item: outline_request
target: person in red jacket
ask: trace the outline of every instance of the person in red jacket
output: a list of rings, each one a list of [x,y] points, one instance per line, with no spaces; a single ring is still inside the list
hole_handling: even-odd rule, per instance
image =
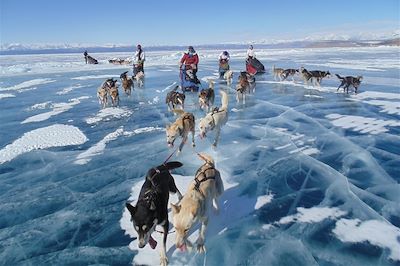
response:
[[[180,66],[181,68],[183,64],[184,65],[186,66],[186,70],[191,69],[192,69],[194,74],[196,74],[197,70],[197,67],[199,62],[199,58],[196,52],[193,47],[194,46],[189,46],[188,48],[188,52],[184,53],[184,54],[180,61]]]

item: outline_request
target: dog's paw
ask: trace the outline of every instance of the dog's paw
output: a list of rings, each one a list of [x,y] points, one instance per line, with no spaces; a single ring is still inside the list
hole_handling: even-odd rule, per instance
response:
[[[197,252],[200,253],[204,253],[206,251],[205,246],[204,244],[198,244],[197,247]]]
[[[167,257],[162,256],[161,258],[160,256],[160,265],[163,266],[167,266],[168,265],[168,261]]]

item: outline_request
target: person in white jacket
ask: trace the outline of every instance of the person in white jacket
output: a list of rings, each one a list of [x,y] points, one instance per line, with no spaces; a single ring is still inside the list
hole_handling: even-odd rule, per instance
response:
[[[256,58],[254,50],[252,45],[250,45],[247,51],[247,59],[252,58]]]
[[[137,73],[141,71],[144,73],[144,69],[145,53],[142,48],[140,44],[138,44],[137,47],[133,60],[133,73],[135,77]]]

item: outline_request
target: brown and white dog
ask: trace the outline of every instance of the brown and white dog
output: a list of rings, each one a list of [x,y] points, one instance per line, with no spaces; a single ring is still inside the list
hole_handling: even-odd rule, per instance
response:
[[[236,99],[238,104],[240,100],[241,97],[243,104],[245,104],[246,93],[249,92],[250,92],[250,84],[248,78],[248,76],[246,72],[241,72],[238,78],[238,83],[236,86]]]
[[[188,138],[189,133],[192,132],[192,146],[195,147],[194,135],[195,133],[195,116],[191,113],[185,112],[182,110],[172,110],[182,116],[178,117],[174,123],[166,126],[166,133],[167,143],[169,147],[173,147],[175,141],[178,137],[182,137],[182,141],[179,147],[178,154],[182,149]]]
[[[337,78],[341,80],[341,83],[337,89],[337,92],[343,85],[343,90],[347,92],[347,94],[349,90],[349,86],[353,86],[355,88],[355,92],[356,94],[363,78],[364,77],[360,76],[355,77],[351,76],[341,77],[340,75],[336,74]]]
[[[125,93],[129,96],[131,95],[131,91],[134,87],[134,85],[133,80],[129,77],[127,76],[128,70],[120,75],[120,78],[122,82],[122,86],[124,90]]]
[[[233,72],[232,70],[228,70],[224,73],[223,77],[225,81],[226,79],[227,85],[228,86],[230,86],[232,84],[233,76]]]
[[[145,76],[143,71],[140,71],[132,78],[135,79],[138,85],[138,87],[143,87],[144,85],[144,76]]]
[[[172,221],[176,231],[176,247],[182,251],[185,251],[187,247],[191,250],[193,244],[188,240],[189,232],[198,221],[201,225],[199,236],[197,240],[197,251],[201,253],[205,252],[205,235],[208,223],[210,210],[213,204],[216,212],[218,212],[218,198],[224,191],[223,183],[219,172],[215,167],[215,163],[212,157],[204,153],[199,155],[200,159],[204,160],[204,163],[196,172],[195,178],[190,185],[186,193],[183,197],[178,205],[171,204],[173,217]]]
[[[273,65],[272,70],[274,76],[274,80],[276,80],[277,76],[281,82],[284,76],[284,69],[282,68],[276,68],[275,65]]]
[[[113,81],[113,85],[110,88],[108,92],[111,98],[112,104],[115,107],[119,105],[119,93],[118,89],[117,80],[111,80]]]
[[[108,101],[108,94],[110,93],[110,89],[115,86],[116,86],[115,82],[117,81],[115,80],[111,79],[108,79],[102,83],[102,85],[98,88],[97,92],[97,96],[99,100],[99,102],[102,106],[104,109],[107,105]]]
[[[222,97],[221,98],[222,105],[220,108],[216,107],[203,118],[201,119],[199,123],[200,133],[200,138],[204,138],[209,131],[210,131],[216,130],[215,139],[213,143],[213,146],[216,147],[218,143],[220,137],[220,133],[222,126],[226,124],[228,119],[228,96],[226,92],[221,90],[220,92]]]
[[[213,81],[209,81],[209,88],[207,89],[202,89],[199,94],[199,104],[201,109],[205,109],[208,112],[214,103],[215,96],[214,87],[214,83]]]
[[[175,88],[167,93],[166,99],[166,103],[168,106],[168,110],[173,110],[179,105],[180,105],[182,110],[184,109],[185,95],[184,93],[181,93],[176,90],[180,87],[178,86],[175,87]]]

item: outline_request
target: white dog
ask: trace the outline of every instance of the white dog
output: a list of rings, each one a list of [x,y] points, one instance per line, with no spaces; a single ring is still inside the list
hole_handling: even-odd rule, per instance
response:
[[[226,80],[227,84],[227,86],[230,86],[232,84],[233,76],[233,71],[231,70],[227,70],[224,74],[223,78]]]
[[[207,227],[209,216],[209,211],[214,202],[214,207],[217,213],[218,211],[218,204],[217,200],[224,190],[223,183],[219,171],[215,167],[214,159],[210,156],[205,154],[198,154],[201,159],[206,162],[200,167],[196,173],[195,178],[189,186],[188,190],[181,200],[179,205],[175,205],[171,204],[173,216],[173,224],[176,230],[176,247],[185,252],[187,246],[191,251],[192,244],[188,239],[189,231],[198,221],[201,222],[201,226],[199,236],[197,240],[197,251],[201,253],[205,251],[204,242],[205,244],[205,232]]]
[[[207,132],[211,131],[215,129],[216,133],[215,139],[213,145],[215,148],[217,145],[219,140],[221,128],[224,124],[225,125],[228,119],[228,96],[226,92],[221,90],[221,100],[222,104],[221,108],[216,108],[210,112],[203,118],[201,119],[199,123],[200,133],[200,137],[202,138],[206,137]]]
[[[139,71],[134,77],[134,78],[136,81],[138,85],[138,87],[143,87],[144,83],[144,76],[145,76],[143,72],[141,71]]]

